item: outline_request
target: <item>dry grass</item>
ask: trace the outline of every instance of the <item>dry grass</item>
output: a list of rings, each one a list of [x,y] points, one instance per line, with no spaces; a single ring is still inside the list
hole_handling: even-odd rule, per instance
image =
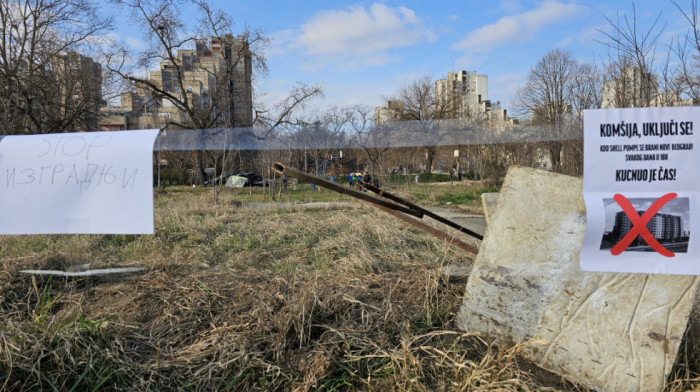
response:
[[[0,313],[0,390],[260,390],[307,391],[311,390],[436,391],[577,389],[565,382],[522,361],[518,355],[526,343],[500,350],[476,335],[457,331],[452,323],[464,290],[464,281],[450,281],[439,273],[440,266],[471,263],[473,256],[368,207],[292,210],[250,210],[239,207],[232,195],[227,195],[218,206],[210,205],[211,195],[183,192],[160,193],[156,199],[156,234],[152,236],[29,236],[0,238]],[[16,271],[28,268],[52,269],[89,262],[96,268],[111,266],[146,266],[148,273],[119,277],[67,278],[29,277]],[[680,390],[693,384],[686,383],[670,387]]]

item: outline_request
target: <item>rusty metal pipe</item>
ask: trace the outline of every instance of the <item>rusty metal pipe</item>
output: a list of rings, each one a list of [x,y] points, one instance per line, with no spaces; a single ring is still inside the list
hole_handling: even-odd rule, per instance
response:
[[[302,171],[288,167],[278,162],[274,162],[271,169],[278,173],[320,186],[344,194],[357,198],[388,209],[402,212],[422,219],[423,213],[405,206],[384,200],[371,195],[350,189],[346,187],[306,173]]]
[[[430,217],[459,231],[483,241],[483,236],[473,231],[454,222],[440,216],[430,211],[399,197],[374,186],[363,181],[359,183],[365,188],[381,196],[398,203],[404,205],[409,208],[421,212],[426,216]]]
[[[421,210],[426,211],[417,206],[417,208],[411,208],[398,204],[388,202],[370,195],[347,188],[343,186],[308,174],[302,171],[287,167],[277,162],[272,165],[272,170],[278,173],[282,174],[321,186],[331,190],[364,200],[369,202],[379,209],[431,234],[474,254],[478,253],[478,249],[458,239],[404,214],[406,214],[422,218],[423,213]],[[391,195],[399,200],[401,198]]]
[[[474,254],[478,254],[478,249],[458,239],[432,227],[415,219],[393,210],[388,209],[379,205],[375,205],[377,208],[398,218],[435,236],[445,240],[454,245]]]

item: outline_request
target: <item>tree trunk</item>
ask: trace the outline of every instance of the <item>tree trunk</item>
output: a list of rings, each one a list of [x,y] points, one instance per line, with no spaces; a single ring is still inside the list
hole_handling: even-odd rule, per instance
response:
[[[204,182],[206,177],[206,174],[204,166],[204,154],[203,150],[197,150],[196,156],[197,158],[197,162],[200,185],[203,185]]]
[[[550,156],[551,170],[556,173],[561,173],[561,156],[562,146],[561,142],[550,142],[549,148]]]
[[[427,148],[426,151],[426,164],[425,173],[431,173],[432,169],[432,167],[436,153],[435,148]]]

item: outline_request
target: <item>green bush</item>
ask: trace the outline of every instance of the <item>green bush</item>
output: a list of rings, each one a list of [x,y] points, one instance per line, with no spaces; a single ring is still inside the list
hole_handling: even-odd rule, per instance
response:
[[[189,174],[186,169],[180,169],[169,167],[161,167],[160,177],[162,185],[188,185],[192,182]],[[158,170],[155,166],[153,172],[154,182],[154,186],[157,186],[158,182]]]
[[[445,182],[449,181],[449,174],[427,173],[420,173],[419,176],[419,183],[428,183],[441,182]]]

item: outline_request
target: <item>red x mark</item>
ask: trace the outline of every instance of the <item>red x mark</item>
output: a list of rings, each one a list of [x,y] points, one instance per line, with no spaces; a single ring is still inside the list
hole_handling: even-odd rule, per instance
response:
[[[647,224],[666,203],[676,197],[677,193],[669,193],[656,200],[640,218],[635,209],[627,198],[620,194],[615,194],[614,199],[620,206],[626,214],[632,224],[632,228],[611,250],[612,255],[618,255],[628,248],[639,234],[651,248],[662,255],[668,257],[674,257],[674,253],[668,250],[655,239],[646,226]]]

